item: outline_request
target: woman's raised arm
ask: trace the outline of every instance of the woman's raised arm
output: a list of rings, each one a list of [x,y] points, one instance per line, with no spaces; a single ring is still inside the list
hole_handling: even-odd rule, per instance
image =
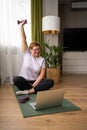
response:
[[[26,23],[26,21],[24,20],[22,21],[21,21],[19,25],[20,31],[21,40],[22,44],[22,51],[25,52],[28,47],[26,39],[25,31],[24,30],[24,26]]]

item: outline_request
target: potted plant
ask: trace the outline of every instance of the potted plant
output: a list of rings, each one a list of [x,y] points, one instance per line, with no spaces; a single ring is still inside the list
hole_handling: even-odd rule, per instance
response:
[[[45,53],[46,67],[47,65],[46,72],[46,77],[49,78],[53,79],[55,83],[55,84],[59,82],[60,76],[60,72],[61,68],[60,70],[61,66],[62,54],[62,48],[59,44],[58,46],[54,45],[49,45],[49,43],[44,42],[43,44],[45,48]]]

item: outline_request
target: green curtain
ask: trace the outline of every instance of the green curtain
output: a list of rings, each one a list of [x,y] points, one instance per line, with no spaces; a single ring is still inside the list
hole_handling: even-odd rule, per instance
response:
[[[42,21],[43,7],[42,2],[44,1],[40,0],[31,0],[31,29],[32,41],[38,41],[40,43],[41,47],[41,55],[44,55],[44,49],[41,43],[43,42],[42,26]]]

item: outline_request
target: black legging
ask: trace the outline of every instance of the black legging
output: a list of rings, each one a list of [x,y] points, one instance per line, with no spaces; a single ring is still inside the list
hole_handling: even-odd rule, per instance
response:
[[[32,87],[31,83],[32,84],[36,81],[29,81],[22,77],[18,76],[17,76],[15,77],[14,77],[13,81],[15,86],[16,85],[19,89],[20,90],[28,90],[32,88]],[[52,86],[53,88],[54,82],[52,79],[44,79],[34,88],[35,92],[47,90],[51,88]]]

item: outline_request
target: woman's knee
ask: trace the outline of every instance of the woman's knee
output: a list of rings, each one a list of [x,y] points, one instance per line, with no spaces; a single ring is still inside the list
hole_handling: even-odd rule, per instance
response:
[[[42,80],[40,84],[36,87],[34,89],[36,94],[38,91],[44,91],[49,89],[53,87],[54,83],[55,82],[51,79],[46,79]]]
[[[17,76],[16,75],[13,79],[14,84],[16,85],[20,83],[22,79],[22,77]]]
[[[17,77],[14,77],[13,79],[13,83],[16,84],[17,81]]]
[[[15,76],[13,79],[14,85],[16,85],[18,89],[19,88],[20,90],[24,90],[24,88],[22,84],[23,78],[19,76]]]
[[[48,83],[50,88],[54,86],[54,80],[50,79],[47,79]]]
[[[16,75],[13,79],[14,84],[17,84],[15,83],[19,82],[19,77],[17,76]]]
[[[50,79],[44,79],[42,82],[43,86],[46,86],[47,89],[51,89],[49,88],[53,87],[54,83],[54,80]]]

